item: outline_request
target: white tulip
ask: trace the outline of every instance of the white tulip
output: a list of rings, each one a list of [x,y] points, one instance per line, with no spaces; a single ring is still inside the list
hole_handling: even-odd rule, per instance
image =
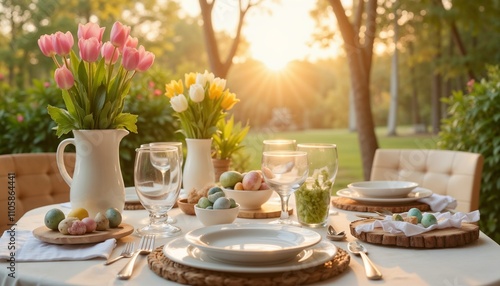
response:
[[[196,76],[196,84],[198,84],[204,87],[206,84],[206,79],[203,74],[199,73],[197,73]]]
[[[192,101],[197,103],[203,101],[205,93],[203,86],[199,84],[195,83],[196,84],[191,85],[189,91],[189,95]]]
[[[174,110],[175,111],[179,113],[183,112],[183,111],[187,110],[188,106],[188,103],[186,98],[183,94],[179,94],[179,95],[172,97],[170,100],[171,105]]]
[[[226,80],[224,79],[222,79],[218,77],[213,80],[213,83],[217,86],[222,90],[224,90],[226,85]]]
[[[209,73],[206,69],[203,76],[205,77],[206,82],[212,83],[214,79],[214,77],[215,77],[213,73]]]

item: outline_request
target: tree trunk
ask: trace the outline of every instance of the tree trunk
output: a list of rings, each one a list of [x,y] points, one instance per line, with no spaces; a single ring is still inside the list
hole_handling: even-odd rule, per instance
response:
[[[441,74],[438,69],[434,68],[434,72],[432,76],[432,88],[431,97],[432,119],[432,129],[434,134],[438,134],[440,129],[441,113],[441,107],[442,85],[442,78]],[[438,63],[441,57],[441,50],[442,46],[441,41],[441,25],[438,24],[436,27],[435,36],[435,47],[437,52],[434,58],[434,63]]]
[[[356,115],[355,108],[354,97],[352,89],[351,90],[349,93],[349,131],[354,132],[356,131]]]
[[[225,60],[223,62],[219,50],[212,21],[212,11],[216,1],[199,0],[200,8],[203,21],[203,25],[202,25],[205,43],[211,72],[213,72],[216,77],[227,78],[227,75],[232,64],[232,61],[237,51],[241,35],[241,30],[243,26],[244,18],[249,9],[254,6],[258,5],[259,2],[253,3],[248,2],[244,8],[241,0],[239,0],[239,15],[238,24],[236,30],[236,34]]]
[[[344,9],[340,0],[329,0],[337,19],[338,23],[344,42],[344,48],[347,55],[350,71],[350,77],[355,105],[356,119],[358,135],[358,140],[362,157],[363,171],[365,180],[369,180],[374,155],[378,145],[377,139],[375,134],[374,123],[371,109],[370,98],[370,75],[372,55],[373,43],[375,32],[375,23],[377,0],[368,0],[365,37],[363,46],[358,39],[358,31],[354,29],[347,17]],[[364,6],[360,5],[358,8]]]
[[[394,18],[394,50],[392,58],[392,63],[390,83],[390,96],[391,96],[389,113],[388,120],[388,135],[393,136],[397,135],[396,129],[397,123],[397,118],[398,96],[398,80],[399,82],[398,75],[399,72],[398,67],[398,52],[397,48],[398,38],[398,17],[396,16]],[[397,11],[395,11],[395,15],[397,15]]]
[[[410,64],[411,89],[412,93],[411,97],[412,113],[412,121],[415,133],[426,133],[426,128],[425,123],[422,122],[420,114],[419,102],[418,97],[417,78],[415,66]],[[413,42],[409,41],[408,48],[410,57],[413,57],[414,51]]]

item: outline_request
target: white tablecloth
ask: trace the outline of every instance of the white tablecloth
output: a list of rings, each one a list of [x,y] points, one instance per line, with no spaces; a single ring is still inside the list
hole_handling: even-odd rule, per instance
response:
[[[376,284],[393,285],[500,285],[500,273],[499,269],[500,255],[500,246],[481,232],[479,240],[464,247],[443,249],[411,249],[392,247],[387,247],[365,243],[372,261],[376,264],[383,275],[383,281],[369,281],[365,276],[361,257],[351,255],[350,267],[342,274],[316,285],[330,285],[334,283],[338,285],[372,285]],[[137,262],[133,276],[130,280],[126,281],[116,279],[116,273],[126,264],[125,259],[108,266],[103,265],[104,259],[96,259],[84,261],[38,262],[15,262],[14,278],[8,275],[13,273],[9,267],[9,262],[0,261],[0,285],[48,285],[52,286],[61,285],[179,285],[158,276],[148,268],[145,256],[140,256]],[[52,205],[30,211],[23,216],[17,225],[17,229],[33,229],[41,225],[46,211],[59,205]],[[177,219],[176,225],[180,226],[184,233],[203,226],[194,216],[185,215],[178,208],[171,210],[171,215]],[[330,216],[329,221],[337,230],[347,230],[350,222],[359,219],[354,212],[333,209],[339,213]],[[148,213],[142,209],[132,211],[124,211],[123,216],[124,222],[138,227],[148,222]],[[118,245],[112,254],[112,258],[119,254],[127,241],[139,241],[138,236],[132,235],[118,240]],[[346,243],[354,239],[349,233],[346,241],[330,242],[346,250]],[[271,220],[236,219],[240,222],[261,222],[265,223]],[[157,239],[156,246],[161,246],[173,238]],[[315,230],[324,237],[325,233],[325,228]],[[293,197],[291,201],[293,207]]]

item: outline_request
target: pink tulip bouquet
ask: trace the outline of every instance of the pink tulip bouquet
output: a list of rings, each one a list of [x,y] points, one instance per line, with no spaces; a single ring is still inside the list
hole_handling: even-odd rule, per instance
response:
[[[59,32],[49,35],[42,35],[37,42],[44,56],[52,58],[57,67],[54,74],[55,82],[61,90],[66,109],[56,107],[48,105],[48,113],[57,124],[56,134],[60,136],[73,130],[86,129],[126,129],[137,134],[137,116],[129,113],[123,113],[124,100],[129,90],[132,79],[137,72],[143,72],[149,69],[154,61],[154,55],[146,50],[142,45],[138,47],[138,39],[130,36],[130,27],[117,22],[113,26],[110,33],[110,41],[103,43],[102,39],[105,28],[101,28],[98,24],[88,22],[84,25],[80,24],[78,28],[78,40],[79,58],[73,50],[74,41],[73,36],[70,32],[63,33]],[[121,55],[121,63],[117,63]]]

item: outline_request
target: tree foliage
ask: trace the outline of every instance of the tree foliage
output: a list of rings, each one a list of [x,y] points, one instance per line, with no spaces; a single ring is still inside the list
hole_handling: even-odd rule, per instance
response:
[[[498,88],[500,84],[500,70],[498,66],[488,67],[488,78],[476,83],[471,83],[467,93],[460,91],[455,92],[452,96],[444,101],[449,105],[448,112],[449,117],[443,121],[438,145],[444,149],[464,151],[482,154],[484,158],[479,207],[481,214],[480,226],[481,230],[500,243],[500,204],[497,204],[500,200],[500,128],[500,92]]]

